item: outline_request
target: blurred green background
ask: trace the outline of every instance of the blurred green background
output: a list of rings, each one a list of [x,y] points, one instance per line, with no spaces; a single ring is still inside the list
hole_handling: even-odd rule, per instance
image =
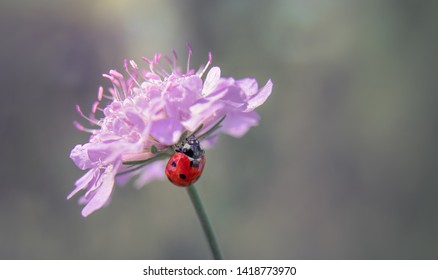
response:
[[[117,188],[110,206],[84,219],[75,200],[65,201],[75,181],[83,172],[76,168],[68,156],[74,145],[88,141],[88,135],[77,131],[71,123],[78,118],[74,104],[79,104],[88,112],[100,85],[109,86],[101,74],[112,68],[122,69],[124,58],[140,59],[158,52],[169,53],[175,47],[184,65],[186,53],[185,43],[190,42],[194,50],[192,65],[196,66],[206,62],[208,51],[213,52],[213,65],[221,66],[223,76],[254,77],[263,85],[270,77],[274,83],[273,94],[258,111],[262,117],[260,124],[241,139],[222,136],[216,148],[207,152],[208,162],[204,175],[197,185],[217,232],[225,257],[231,259],[438,259],[438,171],[438,122],[437,97],[438,1],[200,1],[139,1],[44,1],[2,1],[0,5],[0,96],[1,165],[0,170],[0,259],[210,259],[208,247],[186,192],[165,181],[153,183],[138,191],[131,186]]]

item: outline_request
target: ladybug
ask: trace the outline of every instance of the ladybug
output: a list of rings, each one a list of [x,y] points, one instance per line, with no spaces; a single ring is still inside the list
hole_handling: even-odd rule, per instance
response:
[[[205,165],[206,159],[204,154],[204,150],[201,148],[199,140],[195,136],[191,135],[185,139],[185,141],[175,149],[175,153],[169,160],[166,167],[165,172],[170,182],[177,186],[184,187],[190,186],[198,180],[202,173]]]

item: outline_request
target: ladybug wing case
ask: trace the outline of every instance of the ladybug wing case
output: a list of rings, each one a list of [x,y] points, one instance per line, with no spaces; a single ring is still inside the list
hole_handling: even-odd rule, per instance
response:
[[[198,160],[193,160],[183,153],[177,152],[170,158],[167,164],[165,172],[169,180],[174,184],[178,186],[185,187],[190,185],[194,183],[198,180],[201,175],[205,165],[206,160],[204,155]]]

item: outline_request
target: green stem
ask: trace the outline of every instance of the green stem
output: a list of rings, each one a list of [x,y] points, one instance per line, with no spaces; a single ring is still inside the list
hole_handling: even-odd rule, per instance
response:
[[[194,185],[187,187],[188,193],[196,212],[199,219],[205,235],[209,244],[211,251],[213,255],[214,259],[219,260],[223,259],[222,255],[219,248],[214,232],[210,223],[204,207],[197,191]]]

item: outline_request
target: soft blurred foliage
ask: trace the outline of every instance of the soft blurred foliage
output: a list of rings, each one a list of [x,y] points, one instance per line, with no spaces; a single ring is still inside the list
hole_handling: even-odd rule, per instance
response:
[[[169,53],[174,47],[185,64],[185,43],[190,42],[194,48],[193,65],[205,63],[208,51],[212,51],[214,65],[221,66],[223,76],[256,77],[262,85],[271,77],[275,87],[269,100],[258,110],[262,117],[260,124],[241,139],[222,136],[216,148],[207,152],[207,166],[202,178],[197,185],[215,227],[226,259],[351,259],[397,259],[438,258],[438,161],[437,59],[438,1],[233,1],[170,1],[76,1],[2,1],[0,5],[0,86],[1,179],[0,192],[0,259],[201,259],[210,257],[205,239],[185,191],[171,186],[167,181],[156,182],[138,190],[130,186],[116,189],[110,206],[84,219],[76,202],[64,200],[81,174],[68,157],[71,147],[87,141],[89,136],[74,129],[72,121],[79,118],[75,112],[75,103],[89,111],[99,85],[109,83],[100,75],[112,68],[122,68],[124,58],[139,59],[159,51]]]

